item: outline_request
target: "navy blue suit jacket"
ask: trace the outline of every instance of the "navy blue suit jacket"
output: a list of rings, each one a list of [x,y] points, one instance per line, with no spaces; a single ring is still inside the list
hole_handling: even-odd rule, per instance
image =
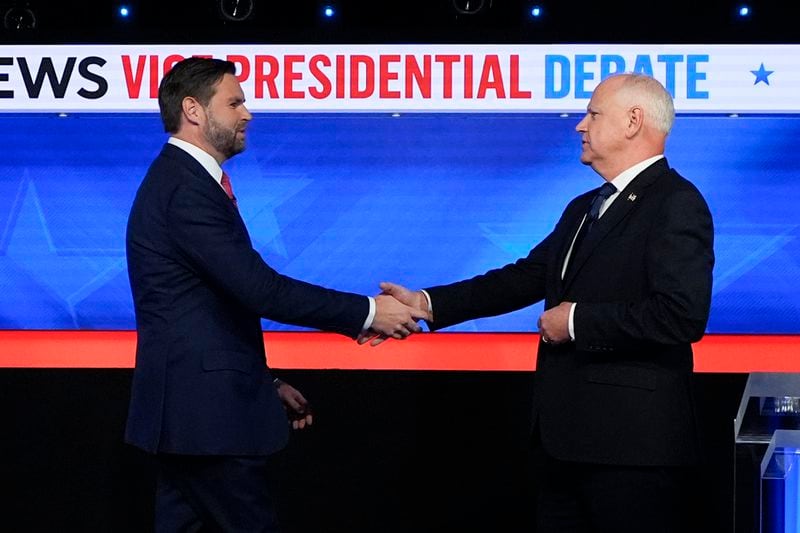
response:
[[[543,445],[550,455],[563,460],[622,465],[686,465],[696,463],[699,454],[691,381],[693,362],[691,343],[702,338],[709,314],[714,257],[712,216],[700,192],[660,159],[632,180],[596,224],[572,259],[568,275],[561,280],[562,265],[572,240],[596,190],[577,197],[568,206],[552,232],[522,260],[465,281],[429,289],[435,320],[430,326],[439,328],[477,317],[497,315],[519,309],[544,299],[547,310],[565,301],[577,302],[574,319],[576,341],[558,345],[539,343],[534,398],[534,415]]]
[[[223,189],[190,154],[167,143],[151,166],[138,191],[128,221],[126,244],[129,276],[134,302],[138,337],[135,368],[125,441],[150,452],[189,454],[266,455],[284,446],[288,436],[288,422],[266,364],[260,318],[341,333],[354,338],[359,334],[370,308],[367,297],[327,289],[285,277],[268,266],[253,248],[243,220]]]

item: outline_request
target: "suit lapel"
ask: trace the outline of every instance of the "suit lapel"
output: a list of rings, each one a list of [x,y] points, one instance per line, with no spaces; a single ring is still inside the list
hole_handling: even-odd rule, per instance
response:
[[[611,230],[624,221],[632,211],[645,197],[648,188],[658,177],[669,169],[666,159],[661,159],[645,169],[630,182],[596,223],[591,232],[584,239],[579,249],[575,251],[570,259],[571,266],[567,270],[567,275],[563,281],[563,289],[567,288],[578,274],[586,261],[602,243]],[[574,235],[574,231],[569,238],[562,256],[565,256]],[[583,213],[575,225],[575,232],[580,223]]]
[[[198,161],[187,152],[176,146],[166,143],[162,150],[162,155],[179,161],[188,168],[202,186],[206,188],[218,204],[224,209],[229,211],[235,215],[240,221],[244,225],[241,215],[230,199],[220,185]]]
[[[563,290],[567,281],[569,276],[563,280],[561,275],[567,254],[586,214],[590,202],[596,191],[592,191],[591,195],[587,195],[587,201],[579,203],[581,209],[576,209],[576,213],[569,217],[571,222],[564,239],[562,240],[558,254],[558,268],[557,277],[559,284],[559,288]]]

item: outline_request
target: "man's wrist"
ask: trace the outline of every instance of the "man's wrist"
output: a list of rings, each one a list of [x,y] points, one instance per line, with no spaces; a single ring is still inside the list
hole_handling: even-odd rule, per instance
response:
[[[419,290],[423,297],[421,303],[425,306],[423,307],[421,306],[422,309],[426,309],[428,313],[430,322],[433,322],[433,314],[432,301],[430,295],[423,289]]]
[[[375,298],[371,296],[367,296],[369,303],[369,309],[368,314],[366,318],[362,327],[362,333],[367,332],[372,326],[376,313],[376,303]]]

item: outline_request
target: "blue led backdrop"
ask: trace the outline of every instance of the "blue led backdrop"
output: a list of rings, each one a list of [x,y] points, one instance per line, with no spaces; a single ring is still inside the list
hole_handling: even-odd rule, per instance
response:
[[[285,274],[339,289],[373,294],[382,279],[417,287],[459,280],[522,257],[550,231],[569,198],[600,184],[598,175],[579,163],[579,138],[573,129],[581,117],[514,114],[257,114],[250,128],[248,150],[225,164],[255,245],[269,264]],[[134,321],[124,256],[125,223],[135,189],[166,138],[156,114],[84,114],[76,115],[0,114],[0,329],[134,329]],[[742,117],[679,116],[668,144],[669,163],[703,190],[715,218],[717,261],[709,333],[800,333],[800,215],[800,171],[793,155],[800,130],[799,116]],[[452,331],[534,331],[540,305],[513,314],[465,323]],[[292,329],[264,321],[265,329]]]

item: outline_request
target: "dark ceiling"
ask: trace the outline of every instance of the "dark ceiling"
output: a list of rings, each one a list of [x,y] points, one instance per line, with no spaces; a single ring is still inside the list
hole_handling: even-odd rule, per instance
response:
[[[255,0],[251,18],[238,22],[225,20],[220,11],[221,3],[233,4],[249,0],[132,0],[128,2],[31,0],[27,1],[0,0],[0,15],[8,15],[0,29],[0,43],[11,43],[429,43],[735,43],[798,43],[800,35],[786,9],[794,2],[764,1],[748,2],[753,14],[745,21],[736,15],[742,2],[705,0],[589,2],[501,0],[341,0],[336,1],[300,0],[289,1]],[[21,10],[30,10],[36,17],[36,29],[15,29],[14,20]],[[118,7],[123,4],[130,6],[133,14],[124,22],[117,15]],[[321,14],[323,5],[334,5],[337,15],[326,20]],[[530,7],[540,5],[544,14],[537,20],[529,16]],[[457,11],[468,7],[478,13],[464,14]]]

